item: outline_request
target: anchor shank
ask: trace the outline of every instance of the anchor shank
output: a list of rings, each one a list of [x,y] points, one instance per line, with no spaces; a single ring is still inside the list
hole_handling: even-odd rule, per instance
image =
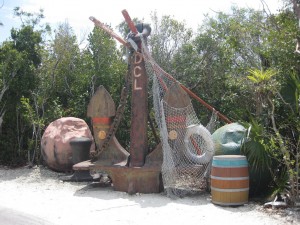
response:
[[[147,78],[146,74],[144,61],[142,55],[138,52],[134,52],[132,60],[132,88],[131,111],[132,109],[131,118],[131,122],[130,145],[130,156],[131,160],[129,166],[132,167],[139,167],[143,166],[145,162],[145,158],[148,152],[147,124],[148,111],[147,90]]]

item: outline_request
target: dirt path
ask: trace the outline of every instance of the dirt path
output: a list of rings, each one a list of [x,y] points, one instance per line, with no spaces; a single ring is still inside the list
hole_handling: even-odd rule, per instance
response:
[[[205,194],[177,199],[171,199],[162,194],[143,194],[129,195],[126,193],[113,191],[112,187],[106,188],[100,187],[91,183],[75,183],[61,182],[58,178],[60,174],[51,171],[43,167],[36,167],[32,169],[24,168],[10,170],[0,169],[0,211],[5,208],[4,212],[0,213],[0,222],[1,216],[7,218],[5,211],[13,210],[34,218],[39,218],[40,224],[75,225],[84,224],[88,225],[93,224],[120,224],[124,225],[129,224],[158,225],[162,224],[183,225],[187,223],[190,225],[197,224],[213,224],[232,225],[236,224],[251,225],[264,224],[268,225],[291,224],[300,224],[300,215],[291,212],[287,210],[277,211],[267,211],[257,204],[251,202],[245,206],[235,207],[223,207],[217,206],[211,203],[209,194]]]

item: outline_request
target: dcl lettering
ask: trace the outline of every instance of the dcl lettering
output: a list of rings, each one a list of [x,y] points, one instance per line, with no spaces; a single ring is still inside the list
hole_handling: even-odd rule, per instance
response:
[[[142,62],[142,58],[139,54],[135,54],[135,60],[134,64],[137,66],[134,67],[133,74],[134,75],[133,88],[135,90],[142,90],[142,87],[139,87],[138,84],[138,78],[141,77],[142,73],[142,68],[138,65],[136,65]]]

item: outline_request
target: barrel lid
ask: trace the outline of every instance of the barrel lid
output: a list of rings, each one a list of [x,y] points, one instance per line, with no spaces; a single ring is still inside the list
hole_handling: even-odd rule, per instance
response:
[[[215,167],[230,167],[228,168],[235,167],[248,167],[248,162],[246,158],[246,156],[240,155],[220,155],[218,156],[214,156],[212,162],[212,166]]]

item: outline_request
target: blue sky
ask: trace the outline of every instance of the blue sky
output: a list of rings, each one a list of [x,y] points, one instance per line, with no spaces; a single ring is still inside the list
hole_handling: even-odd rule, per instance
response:
[[[19,19],[13,16],[13,8],[17,6],[28,12],[37,12],[43,8],[45,17],[44,22],[48,22],[54,30],[60,23],[67,21],[71,26],[79,39],[83,38],[93,29],[93,24],[88,20],[89,16],[94,16],[102,22],[110,24],[113,28],[123,21],[123,17],[121,13],[122,9],[127,9],[131,17],[144,18],[145,21],[150,21],[150,16],[151,12],[156,11],[159,16],[164,15],[168,15],[172,16],[179,21],[185,21],[188,26],[196,30],[203,20],[206,13],[212,15],[217,11],[227,11],[234,5],[241,7],[249,7],[259,9],[263,8],[263,1],[273,13],[282,5],[281,0],[172,0],[168,1],[164,0],[105,0],[17,0],[0,0],[0,6],[3,2],[3,5],[0,9],[0,21],[5,25],[0,27],[0,43],[10,37],[10,31],[12,27],[18,28],[21,25]]]

